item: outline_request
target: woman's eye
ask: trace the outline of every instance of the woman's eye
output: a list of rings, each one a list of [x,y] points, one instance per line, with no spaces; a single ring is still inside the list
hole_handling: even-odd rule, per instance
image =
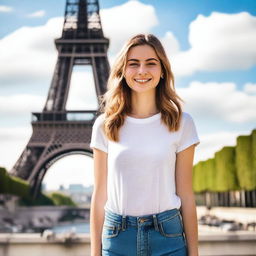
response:
[[[138,66],[138,63],[131,63],[128,65],[133,66]],[[156,63],[147,63],[147,65],[156,65]]]

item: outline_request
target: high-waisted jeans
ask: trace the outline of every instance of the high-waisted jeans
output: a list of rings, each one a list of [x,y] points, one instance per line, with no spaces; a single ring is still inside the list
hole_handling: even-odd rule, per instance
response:
[[[120,215],[109,211],[105,211],[105,216],[102,234],[102,255],[105,256],[177,256],[187,256],[187,247],[180,210],[175,208],[175,209],[168,210],[157,214],[147,215],[136,217],[137,216]]]

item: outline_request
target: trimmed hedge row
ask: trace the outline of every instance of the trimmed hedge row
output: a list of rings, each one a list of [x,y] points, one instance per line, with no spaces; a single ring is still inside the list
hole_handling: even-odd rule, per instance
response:
[[[217,192],[222,192],[236,190],[252,190],[256,189],[256,128],[250,135],[246,136],[239,136],[237,139],[237,145],[234,147],[229,146],[224,147],[219,151],[215,153],[214,158],[209,159],[205,161],[201,161],[196,164],[193,168],[193,187],[194,191],[198,193],[206,191]]]
[[[70,197],[58,192],[54,192],[50,194],[49,195],[53,201],[55,205],[59,206],[61,205],[76,206],[76,205]]]
[[[5,168],[0,167],[0,193],[9,194],[19,196],[23,198],[29,198],[29,186],[27,182],[17,177],[11,176],[9,176]]]
[[[5,168],[0,167],[0,194],[8,194],[17,196],[21,197],[19,201],[21,205],[31,206],[42,205],[61,205],[76,206],[75,204],[70,197],[67,196],[57,192],[47,195],[40,193],[36,199],[33,199],[30,192],[30,187],[28,182],[18,177],[12,176],[9,175]]]

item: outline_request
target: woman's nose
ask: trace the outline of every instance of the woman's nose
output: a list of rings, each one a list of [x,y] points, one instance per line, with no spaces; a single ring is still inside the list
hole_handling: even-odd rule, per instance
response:
[[[139,74],[143,75],[147,73],[146,67],[144,65],[140,65],[139,68],[138,73],[139,71]]]

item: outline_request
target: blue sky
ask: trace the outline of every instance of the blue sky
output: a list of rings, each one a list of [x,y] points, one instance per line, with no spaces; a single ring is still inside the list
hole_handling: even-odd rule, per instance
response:
[[[225,145],[235,145],[237,136],[241,134],[249,134],[256,126],[256,1],[252,0],[236,1],[223,0],[211,1],[191,1],[185,0],[177,1],[151,0],[147,1],[125,0],[100,0],[101,16],[104,32],[111,42],[108,55],[111,64],[125,40],[134,34],[139,32],[152,33],[158,36],[164,45],[171,62],[176,80],[176,88],[178,93],[186,102],[184,110],[190,113],[195,121],[201,142],[196,151],[195,162],[211,157]],[[0,35],[0,156],[0,166],[5,166],[8,170],[12,167],[28,141],[32,132],[30,122],[32,111],[41,111],[49,88],[57,55],[53,41],[61,33],[65,5],[65,1],[0,0]],[[83,171],[83,165],[92,167],[91,160],[81,156],[73,156],[74,161],[71,156],[59,163],[48,172],[47,181],[51,182],[65,166],[71,166],[80,159],[81,165],[77,170],[77,178]],[[79,71],[74,81],[73,101],[79,101],[77,92],[82,90],[77,81],[79,77]],[[95,96],[89,97],[87,107],[95,107]],[[65,183],[71,182],[67,171]],[[94,92],[84,91],[84,95],[92,95]],[[87,185],[92,182],[91,170],[88,181]]]

